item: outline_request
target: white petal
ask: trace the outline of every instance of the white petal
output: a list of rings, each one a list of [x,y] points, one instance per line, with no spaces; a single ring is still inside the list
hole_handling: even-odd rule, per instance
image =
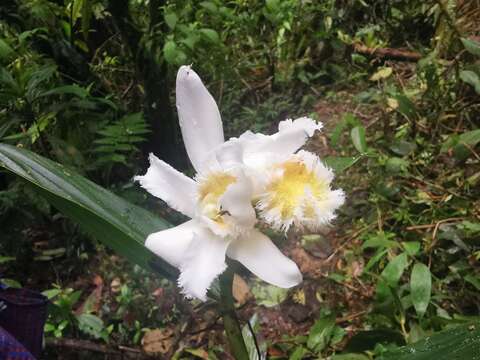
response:
[[[256,214],[252,204],[253,185],[249,178],[244,175],[243,172],[238,172],[236,182],[228,186],[225,192],[220,199],[220,203],[221,209],[228,212],[228,217],[231,218],[233,223],[242,227],[252,227],[256,221]]]
[[[140,182],[141,186],[153,195],[165,201],[172,208],[192,218],[195,213],[196,201],[196,184],[194,180],[179,172],[166,163],[159,159],[154,154],[149,155],[150,166],[144,176],[136,176],[134,180]]]
[[[311,119],[303,117],[292,121],[289,119],[279,123],[279,131],[272,135],[268,136],[261,134],[255,134],[249,131],[241,135],[238,140],[241,142],[244,149],[244,161],[248,166],[257,167],[263,167],[272,162],[272,156],[274,161],[282,161],[287,157],[294,153],[305,144],[308,138],[312,136],[315,131],[321,129],[322,125]]]
[[[279,123],[279,132],[289,131],[295,129],[302,129],[307,133],[309,137],[313,136],[314,132],[322,129],[323,125],[310,118],[306,117],[303,117],[293,120],[288,119]]]
[[[188,155],[194,167],[197,171],[201,170],[203,162],[210,151],[224,142],[223,128],[220,113],[215,101],[202,82],[198,75],[188,66],[181,66],[178,72],[176,82],[176,104],[183,138]]]
[[[214,279],[226,269],[225,256],[229,241],[214,235],[210,230],[203,228],[195,229],[194,237],[183,259],[180,269],[181,274],[178,280],[178,284],[182,289],[184,294],[190,298],[195,297],[205,302],[207,291]]]
[[[215,151],[216,158],[221,168],[225,171],[243,164],[243,148],[241,142],[237,139],[231,139],[218,147]]]
[[[227,255],[231,258],[240,262],[253,273],[265,281],[274,285],[284,288],[288,288],[299,284],[302,280],[302,275],[296,264],[291,260],[281,253],[279,249],[274,245],[270,239],[258,230],[254,230],[243,238],[238,239],[232,242],[228,248]]]
[[[199,226],[193,219],[178,226],[158,232],[150,234],[147,238],[145,244],[146,247],[173,266],[179,268],[183,260],[195,233],[194,232]]]

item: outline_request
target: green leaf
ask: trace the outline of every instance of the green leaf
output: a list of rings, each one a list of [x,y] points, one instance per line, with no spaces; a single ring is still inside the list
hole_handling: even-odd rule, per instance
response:
[[[307,347],[313,351],[318,353],[322,351],[328,344],[332,335],[335,325],[335,316],[332,314],[323,317],[316,321],[310,330],[309,335],[307,341]]]
[[[271,307],[275,306],[279,304],[285,300],[288,292],[288,290],[273,285],[269,285],[259,281],[256,281],[254,285],[251,289],[253,295],[254,295],[257,304],[267,307]]]
[[[396,287],[404,271],[408,265],[408,258],[406,253],[402,253],[391,260],[382,272],[381,277],[386,281],[388,285],[392,287]]]
[[[420,242],[416,241],[411,241],[407,242],[402,242],[402,245],[408,255],[413,256],[415,256],[420,250],[421,245]]]
[[[461,38],[461,40],[465,48],[468,52],[472,54],[480,57],[480,43],[470,39],[465,38]]]
[[[418,317],[423,317],[430,301],[431,293],[431,274],[429,268],[425,265],[421,263],[416,263],[412,270],[410,281],[410,289],[412,302],[417,313]]]
[[[165,229],[171,226],[165,221],[157,217],[145,210],[130,203],[59,164],[29,151],[4,144],[0,144],[0,166],[5,168],[26,180],[43,196],[53,205],[68,216],[79,223],[83,228],[96,238],[135,264],[147,269],[159,271],[171,279],[177,278],[177,270],[156,256],[143,245],[146,238],[151,233]]]
[[[73,85],[67,85],[58,87],[45,92],[41,95],[42,97],[46,96],[55,95],[61,95],[65,94],[74,95],[80,98],[85,98],[89,95],[87,90],[75,84]]]
[[[394,152],[396,154],[401,156],[405,156],[408,155],[413,152],[416,148],[417,147],[415,143],[413,143],[403,140],[397,140],[391,145],[390,146],[390,150]]]
[[[357,150],[358,151],[362,154],[366,152],[368,148],[367,145],[365,135],[365,128],[362,126],[355,126],[351,131],[351,136],[353,144]]]
[[[456,360],[478,359],[480,352],[480,323],[476,323],[471,325],[460,326],[437,333],[411,345],[405,346],[398,349],[390,351],[377,358],[377,360],[451,360],[458,359]]]
[[[205,28],[205,29],[201,29],[200,31],[207,39],[213,43],[219,43],[220,41],[220,37],[216,30]]]
[[[178,18],[176,14],[172,12],[165,14],[164,19],[165,19],[165,23],[167,24],[169,28],[173,30],[175,27],[178,21]]]
[[[7,262],[14,261],[17,259],[15,257],[5,256],[0,256],[0,264],[3,264]]]
[[[330,168],[333,169],[335,173],[340,173],[344,171],[356,163],[361,157],[362,156],[354,157],[337,157],[329,156],[324,159],[325,164]]]
[[[394,97],[395,101],[396,99],[398,103],[398,107],[396,110],[402,114],[402,115],[408,119],[411,119],[415,117],[417,113],[417,110],[415,105],[406,95],[402,94],[398,94],[394,95]]]
[[[386,300],[391,298],[392,290],[397,288],[399,281],[408,265],[408,258],[406,253],[402,253],[391,260],[382,272],[381,277],[377,284],[376,293],[376,297],[377,301],[382,302]]]
[[[369,234],[368,238],[366,240],[362,245],[362,250],[363,250],[367,248],[382,248],[380,249],[398,247],[398,242],[391,240],[396,235],[391,233],[378,232],[374,234]]]
[[[21,283],[13,279],[6,278],[2,278],[1,280],[3,284],[9,287],[14,288],[20,288],[22,287]]]
[[[0,39],[0,59],[5,59],[7,58],[14,53],[14,51],[6,41],[2,39]]]
[[[460,79],[464,82],[472,86],[479,95],[480,93],[480,78],[475,72],[468,70],[464,70],[460,72]]]
[[[304,355],[308,353],[308,350],[302,346],[297,346],[292,354],[289,358],[289,360],[300,360],[304,359]]]
[[[78,322],[78,326],[80,330],[89,335],[97,339],[102,336],[102,331],[104,328],[104,324],[102,320],[98,317],[92,314],[83,314],[76,316]]]
[[[166,42],[163,48],[163,51],[164,57],[167,62],[171,64],[175,64],[177,60],[178,53],[177,46],[175,42],[170,40]]]
[[[390,157],[392,158],[388,158],[385,164],[385,169],[388,174],[396,174],[403,173],[407,171],[409,166],[409,162],[407,160],[397,157]]]
[[[464,280],[472,285],[479,291],[480,291],[480,277],[474,274],[467,274],[466,276],[465,274]]]
[[[200,3],[200,6],[212,13],[216,13],[218,12],[218,8],[216,4],[212,2],[208,1],[205,1]]]

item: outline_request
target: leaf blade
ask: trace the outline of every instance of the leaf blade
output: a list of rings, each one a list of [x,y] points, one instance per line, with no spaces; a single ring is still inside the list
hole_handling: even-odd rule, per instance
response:
[[[17,148],[10,145],[0,144],[0,166],[21,177],[31,184],[43,196],[54,206],[78,222],[85,230],[96,238],[134,263],[146,269],[158,271],[170,279],[176,278],[177,270],[148,250],[143,244],[146,238],[150,233],[168,228],[170,224],[145,210],[129,203],[123,199],[57,163],[26,150]]]

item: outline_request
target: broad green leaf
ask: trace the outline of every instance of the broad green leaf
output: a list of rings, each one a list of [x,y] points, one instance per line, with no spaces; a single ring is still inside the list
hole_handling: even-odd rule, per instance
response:
[[[7,286],[13,288],[20,288],[22,287],[21,283],[13,279],[6,278],[2,278],[2,283]]]
[[[377,358],[377,360],[469,360],[478,359],[480,356],[480,323],[477,323],[469,325],[461,326],[451,329],[446,330],[425,338],[420,341],[408,346],[404,346],[396,350],[390,351]]]
[[[308,353],[308,350],[302,346],[297,346],[292,354],[289,358],[289,360],[300,360],[304,359],[304,355]]]
[[[385,256],[388,251],[388,249],[381,250],[383,249],[378,249],[375,254],[371,257],[366,265],[363,270],[363,273],[366,273],[376,264]]]
[[[88,91],[85,89],[75,84],[73,85],[67,85],[58,87],[45,92],[46,93],[42,93],[42,97],[46,96],[55,95],[61,95],[65,94],[74,95],[81,98],[86,98],[88,95]]]
[[[323,317],[316,321],[310,330],[307,342],[307,347],[313,351],[317,352],[321,352],[328,344],[332,335],[335,325],[335,316],[332,314]]]
[[[468,147],[474,148],[480,141],[480,129],[475,129],[477,130],[468,131],[459,135],[454,135],[449,137],[441,147],[441,152],[446,152],[453,148],[453,153],[455,157],[459,160],[463,160],[467,158],[472,153]]]
[[[461,40],[465,48],[468,52],[472,54],[480,57],[480,43],[470,39],[465,38],[461,38]]]
[[[406,95],[402,94],[397,94],[393,97],[398,101],[398,106],[396,110],[399,112],[408,119],[411,119],[415,117],[417,113],[417,110],[415,105]]]
[[[380,249],[398,247],[398,242],[390,239],[395,238],[395,234],[387,232],[387,233],[382,232],[378,232],[374,234],[369,234],[365,241],[362,245],[362,250],[369,248],[382,248]]]
[[[178,52],[177,50],[177,46],[175,42],[170,40],[166,42],[163,48],[163,51],[164,57],[167,62],[171,64],[175,64],[177,59]]]
[[[104,324],[101,318],[97,317],[96,315],[90,314],[83,314],[76,316],[78,323],[78,328],[86,334],[91,336],[97,339],[102,336],[102,331],[104,328]]]
[[[7,58],[14,53],[14,51],[6,41],[2,39],[0,39],[0,59],[3,59]]]
[[[406,253],[402,253],[392,259],[381,273],[381,279],[378,281],[376,291],[376,297],[377,301],[382,302],[390,298],[392,294],[392,290],[396,289],[399,281],[408,265],[408,258]]]
[[[410,162],[402,158],[396,157],[391,157],[386,161],[385,165],[385,169],[388,174],[397,174],[407,172]]]
[[[396,154],[401,156],[405,156],[408,155],[413,152],[416,148],[417,147],[415,143],[410,142],[403,140],[397,140],[391,145],[390,146],[390,150],[394,152]]]
[[[381,277],[386,281],[388,285],[392,287],[396,287],[404,271],[408,265],[408,258],[406,253],[402,253],[391,260],[382,272]]]
[[[201,4],[199,5],[212,13],[216,13],[218,12],[218,8],[216,4],[213,2],[207,1],[199,3]]]
[[[15,261],[16,259],[15,257],[5,256],[0,256],[0,264],[3,264],[8,262]]]
[[[220,37],[216,30],[205,28],[205,29],[201,29],[200,31],[207,39],[213,43],[217,43],[220,42]]]
[[[169,227],[168,223],[145,210],[130,203],[83,177],[57,163],[26,150],[0,143],[0,166],[23,178],[29,183],[54,206],[81,225],[88,232],[96,238],[135,264],[147,269],[159,271],[171,279],[176,278],[177,270],[156,256],[143,245],[146,238],[149,234]]]
[[[464,280],[471,284],[472,285],[479,291],[480,291],[480,276],[473,274],[467,274],[466,276],[465,274]]]
[[[339,157],[329,156],[324,159],[325,164],[330,168],[334,170],[335,173],[340,173],[346,170],[357,162],[361,157],[362,156],[354,157]]]
[[[362,125],[354,127],[351,131],[351,136],[353,144],[357,150],[358,151],[363,154],[367,151],[367,145],[365,135],[365,129]]]
[[[285,300],[288,292],[288,290],[273,285],[269,285],[259,281],[256,281],[254,285],[251,289],[252,293],[254,296],[258,305],[262,305],[266,307],[271,307],[275,306],[279,304]]]
[[[418,316],[423,317],[426,310],[430,301],[431,293],[431,274],[429,268],[425,265],[421,263],[416,263],[413,268],[411,274],[410,283],[411,299]]]
[[[172,12],[165,14],[164,18],[166,23],[170,29],[174,29],[178,21],[178,18],[176,14]]]
[[[480,78],[475,72],[468,70],[464,70],[460,72],[460,79],[464,82],[472,86],[479,95],[480,93]]]
[[[416,241],[411,241],[407,242],[402,242],[402,245],[408,255],[413,256],[415,256],[419,251],[421,246],[420,242]]]

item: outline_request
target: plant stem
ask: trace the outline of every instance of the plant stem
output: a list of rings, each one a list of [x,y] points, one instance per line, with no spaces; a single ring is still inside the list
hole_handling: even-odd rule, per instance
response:
[[[233,278],[234,274],[232,270],[228,269],[220,276],[220,302],[221,312],[223,319],[224,326],[232,353],[236,360],[248,360],[249,358],[247,349],[244,342],[239,322],[235,312],[234,301],[232,291]]]

